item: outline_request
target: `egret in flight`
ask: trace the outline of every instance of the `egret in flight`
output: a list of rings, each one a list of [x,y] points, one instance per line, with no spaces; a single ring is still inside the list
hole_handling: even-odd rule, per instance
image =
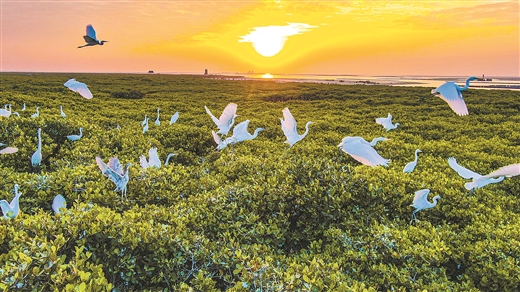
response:
[[[341,150],[348,154],[353,158],[359,162],[365,165],[374,167],[379,165],[388,166],[389,160],[384,158],[379,155],[375,149],[365,140],[361,137],[355,136],[357,137],[346,136],[341,142],[338,146]]]
[[[31,158],[31,162],[33,166],[40,165],[42,159],[41,146],[42,148],[41,137],[41,128],[39,128],[38,131],[38,147],[34,154],[33,154]]]
[[[282,131],[287,139],[285,142],[292,146],[296,143],[304,138],[308,133],[310,124],[314,122],[308,121],[305,126],[305,132],[301,135],[298,134],[297,129],[297,125],[296,121],[287,107],[282,110],[284,118],[280,118]]]
[[[36,114],[35,112],[32,116],[31,114],[31,118],[35,118],[39,117],[39,107],[36,107]]]
[[[465,188],[471,191],[470,196],[476,189],[481,188],[491,183],[496,183],[500,182],[505,179],[504,175],[493,176],[489,177],[485,177],[464,167],[460,166],[457,162],[455,158],[451,157],[448,160],[449,166],[454,170],[462,177],[466,179],[472,179],[472,182],[465,183]]]
[[[79,140],[82,136],[82,132],[83,128],[80,127],[79,130],[79,135],[69,135],[68,134],[67,139],[71,141],[75,141]]]
[[[66,115],[63,110],[61,104],[60,107],[60,113],[63,118],[66,118]]]
[[[219,119],[216,118],[206,106],[205,105],[205,109],[208,114],[219,129],[219,131],[215,133],[220,134],[227,135],[229,131],[233,125],[235,121],[235,118],[239,115],[236,115],[237,108],[237,104],[233,103],[229,103],[225,108]]]
[[[222,140],[212,129],[212,134],[213,138],[217,145],[217,150],[220,150],[224,148],[228,145],[233,143],[233,141],[232,137],[227,138],[224,140]]]
[[[18,192],[19,188],[18,184],[14,184],[14,190],[15,196],[10,203],[5,200],[1,200],[0,203],[0,207],[2,210],[5,219],[9,218],[13,219],[14,218],[18,215],[20,210],[19,207],[19,199],[22,194]]]
[[[177,121],[179,117],[179,112],[175,112],[177,113],[173,114],[170,120],[170,125],[171,125]]]
[[[52,203],[52,208],[56,215],[60,213],[60,209],[66,209],[66,201],[64,197],[61,195],[59,194],[55,196]]]
[[[420,211],[424,209],[432,208],[436,206],[438,202],[439,201],[437,200],[442,198],[438,195],[433,197],[433,203],[430,203],[427,199],[428,195],[431,191],[428,189],[422,189],[415,192],[415,195],[413,200],[413,204],[409,206],[411,206],[417,208],[413,211],[412,216],[412,218],[410,224],[412,223],[415,218],[415,214]]]
[[[411,173],[415,168],[417,164],[418,160],[418,153],[423,151],[419,150],[421,149],[416,149],[415,153],[415,157],[414,161],[410,162],[404,167],[403,172],[406,173]]]
[[[101,170],[103,175],[107,177],[113,182],[115,183],[116,187],[115,192],[121,191],[121,199],[122,201],[124,196],[126,199],[127,185],[129,178],[129,167],[133,164],[127,163],[124,170],[118,158],[116,157],[110,158],[109,161],[108,166],[102,161],[100,157],[95,157],[98,166]]]
[[[242,122],[235,126],[233,130],[233,134],[231,138],[233,141],[233,143],[241,142],[243,141],[255,139],[257,137],[259,132],[264,130],[263,128],[259,128],[255,129],[254,133],[250,134],[248,131],[248,127],[250,120],[247,120]]]
[[[387,118],[377,118],[375,119],[376,123],[382,125],[386,130],[387,133],[390,130],[397,128],[398,125],[401,125],[398,123],[393,124],[392,121],[392,115],[389,113]]]
[[[92,94],[85,83],[79,82],[74,79],[70,79],[63,85],[65,86],[71,90],[75,92],[77,92],[83,97],[87,99],[89,99],[94,98]]]
[[[455,113],[461,116],[464,116],[469,114],[467,107],[461,93],[461,91],[465,90],[470,86],[470,81],[478,79],[475,77],[469,77],[466,81],[465,87],[461,87],[451,81],[443,84],[436,88],[431,91],[432,94],[439,97],[445,101]]]
[[[383,141],[390,140],[390,139],[383,137],[377,137],[373,139],[369,144],[371,146],[375,146],[378,142]]]
[[[17,152],[18,150],[18,148],[14,147],[7,147],[5,148],[4,148],[0,150],[0,154],[12,154]]]
[[[86,46],[103,45],[104,43],[105,42],[109,42],[104,40],[100,41],[97,39],[95,30],[91,24],[90,24],[86,26],[86,35],[84,36],[83,37],[86,43],[85,45],[79,46],[77,47],[79,48],[88,47]]]

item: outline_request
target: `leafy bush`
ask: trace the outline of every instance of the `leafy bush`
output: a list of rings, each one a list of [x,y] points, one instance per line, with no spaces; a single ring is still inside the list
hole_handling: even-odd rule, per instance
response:
[[[123,91],[111,92],[111,97],[116,98],[135,99],[140,99],[146,96],[144,95],[147,95],[139,91],[132,90],[130,91]]]

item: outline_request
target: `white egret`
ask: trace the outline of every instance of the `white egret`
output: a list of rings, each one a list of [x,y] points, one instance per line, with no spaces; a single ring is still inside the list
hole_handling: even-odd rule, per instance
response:
[[[179,112],[176,112],[176,113],[172,115],[170,121],[170,125],[171,125],[177,121],[179,117]]]
[[[375,119],[376,123],[382,125],[386,130],[387,133],[390,130],[397,128],[398,125],[400,125],[400,123],[397,123],[393,124],[392,121],[392,115],[389,113],[387,118],[377,118]]]
[[[247,120],[242,122],[235,126],[233,130],[233,134],[231,138],[233,141],[235,143],[253,139],[256,138],[259,132],[264,130],[263,128],[259,128],[255,129],[254,133],[250,134],[248,131],[248,125],[250,121],[251,120]]]
[[[513,164],[506,166],[500,168],[486,175],[482,176],[482,178],[493,178],[502,176],[509,177],[516,176],[520,175],[520,163],[516,163],[518,164]]]
[[[79,93],[83,98],[89,99],[94,98],[92,94],[85,83],[79,82],[74,79],[69,79],[64,85],[72,91]]]
[[[18,150],[18,148],[14,147],[7,147],[5,148],[4,148],[0,150],[0,154],[12,154],[17,152]]]
[[[373,139],[369,144],[371,146],[375,146],[378,142],[383,141],[390,140],[390,139],[383,137],[377,137]]]
[[[147,132],[148,130],[148,126],[149,128],[148,122],[149,118],[146,118],[146,121],[143,128],[143,134]]]
[[[102,161],[100,157],[95,157],[97,164],[101,170],[103,175],[107,177],[113,182],[115,183],[116,187],[115,192],[121,191],[121,200],[123,200],[123,197],[126,197],[127,188],[127,184],[129,180],[129,167],[133,164],[127,163],[124,170],[118,158],[116,157],[110,158],[108,166]]]
[[[66,115],[63,110],[61,104],[60,107],[60,113],[63,118],[66,118]]]
[[[417,191],[416,190],[415,195],[413,201],[412,207],[417,208],[413,211],[412,216],[412,218],[410,224],[412,223],[415,218],[415,214],[421,210],[435,207],[438,203],[438,199],[442,199],[439,195],[433,197],[433,203],[430,203],[427,199],[428,195],[431,191],[428,189],[422,189]]]
[[[86,26],[86,35],[84,36],[83,37],[86,43],[85,45],[79,46],[77,47],[79,48],[88,47],[86,46],[103,45],[104,43],[105,42],[109,42],[104,40],[99,41],[96,36],[96,33],[92,25],[90,24]]]
[[[82,136],[82,132],[83,128],[80,127],[79,130],[79,135],[68,135],[67,138],[68,140],[73,141],[79,140]]]
[[[305,126],[305,132],[301,135],[298,134],[297,129],[297,125],[296,121],[290,112],[289,108],[285,108],[282,110],[284,118],[280,118],[281,124],[282,129],[287,139],[285,142],[292,146],[297,142],[303,139],[308,133],[310,124],[314,122],[308,121]]]
[[[417,164],[418,160],[418,153],[423,151],[419,150],[421,149],[416,149],[415,153],[415,157],[414,161],[410,162],[404,167],[403,172],[406,173],[411,173],[415,168]]]
[[[15,195],[11,202],[10,203],[5,200],[1,200],[0,203],[0,207],[2,210],[5,219],[10,218],[12,219],[18,216],[20,210],[19,207],[19,199],[22,194],[18,192],[19,188],[18,184],[14,184],[14,191]]]
[[[18,112],[14,112],[11,114],[18,116],[16,117],[20,118],[20,116]]]
[[[23,103],[23,106],[21,110],[24,111],[26,110],[26,105],[27,104]]]
[[[5,117],[9,118],[11,114],[12,108],[11,110],[11,106],[10,104],[6,104],[2,110],[0,107],[0,117]]]
[[[169,161],[171,157],[175,155],[174,153],[170,153],[170,155],[169,153],[165,161],[165,166],[169,164]]]
[[[388,166],[389,160],[384,158],[380,156],[377,152],[367,141],[360,137],[354,137],[346,136],[338,146],[343,151],[359,162],[365,165],[374,167],[379,165]]]
[[[233,141],[232,137],[227,138],[224,140],[222,140],[212,129],[212,134],[213,138],[217,145],[217,150],[220,150],[224,148],[228,145],[233,143]]]
[[[233,103],[229,103],[224,110],[222,114],[219,119],[216,118],[206,106],[205,107],[206,112],[208,113],[213,121],[217,126],[220,130],[216,133],[219,134],[227,135],[229,131],[233,125],[235,121],[235,118],[239,115],[236,115],[237,108],[237,104]]]
[[[35,112],[32,116],[31,114],[31,118],[35,118],[39,117],[39,107],[36,107],[36,114]]]
[[[160,115],[159,110],[160,112],[160,108],[158,108],[157,111],[157,117],[155,121],[155,123],[158,127],[160,124],[160,118],[159,120]]]
[[[502,181],[506,177],[498,175],[498,178],[490,177],[484,177],[481,175],[468,169],[463,167],[458,164],[455,158],[451,157],[448,160],[449,166],[454,170],[462,177],[466,179],[472,179],[472,182],[465,183],[465,188],[473,193],[476,189],[481,188],[491,183],[497,183]]]
[[[144,126],[147,122],[147,115],[146,113],[144,119],[141,123],[141,126]]]
[[[38,147],[36,151],[32,156],[31,158],[31,162],[33,166],[40,165],[42,159],[41,146],[42,148],[41,137],[41,128],[39,128],[38,131]]]
[[[64,197],[61,195],[59,194],[55,196],[52,203],[52,208],[56,215],[60,213],[60,209],[66,209],[67,205],[66,206],[66,201]]]
[[[445,101],[455,113],[461,116],[464,116],[469,114],[467,107],[461,93],[461,91],[465,90],[470,86],[470,81],[478,79],[475,77],[471,77],[466,80],[466,83],[464,87],[461,87],[451,81],[443,84],[436,88],[431,91],[432,94],[439,97]]]
[[[143,169],[145,169],[149,167],[155,167],[159,168],[161,166],[161,162],[159,157],[158,155],[157,148],[154,147],[150,148],[150,149],[148,153],[149,157],[148,161],[147,161],[145,156],[143,155],[140,156],[140,165],[141,165]]]

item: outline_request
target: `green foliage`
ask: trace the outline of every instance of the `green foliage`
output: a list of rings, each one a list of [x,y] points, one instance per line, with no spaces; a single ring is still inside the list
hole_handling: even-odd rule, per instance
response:
[[[132,90],[130,91],[123,91],[111,92],[111,97],[116,98],[135,99],[140,99],[146,96],[144,95],[147,95],[139,91]]]
[[[90,74],[2,74],[0,105],[10,103],[21,117],[0,118],[0,142],[19,149],[17,153],[0,156],[0,199],[12,200],[14,183],[20,184],[20,215],[13,220],[0,219],[0,290],[73,291],[293,291],[519,291],[520,277],[520,181],[516,176],[477,190],[471,197],[464,187],[465,180],[448,167],[447,158],[453,155],[461,165],[480,173],[487,173],[507,164],[516,163],[520,147],[519,121],[520,93],[515,91],[469,89],[463,93],[471,115],[459,118],[440,98],[420,98],[429,95],[430,88],[218,80],[194,76]],[[216,128],[204,109],[205,104],[217,115],[230,102],[238,103],[238,122],[250,119],[250,128],[265,128],[255,140],[242,142],[218,152],[210,132]],[[383,157],[391,159],[389,167],[367,168],[336,148],[344,136],[360,136],[368,140],[381,135],[391,139],[374,146]],[[102,175],[94,160],[97,155],[106,161],[116,155],[122,163],[131,162],[128,200],[122,203],[113,183]],[[298,121],[300,134],[306,121],[313,120],[308,136],[289,149],[285,144],[279,119],[287,106]],[[413,192],[424,187],[443,198],[437,207],[418,212],[419,223],[409,225]],[[175,153],[167,166],[142,170],[138,159],[152,147],[157,147],[162,162],[169,153]],[[95,98],[86,100],[62,85],[70,77],[87,83]],[[373,119],[385,116],[390,112],[401,126],[387,133]],[[68,209],[58,216],[51,213],[51,201],[57,193],[66,197]],[[42,128],[42,165],[34,168],[29,161],[37,147],[37,128]],[[415,149],[422,149],[415,172],[405,175],[401,169],[412,159]],[[149,131],[143,134],[140,124],[146,113],[150,118]],[[83,127],[83,138],[71,143],[65,135],[76,134]],[[169,126],[169,117],[178,110],[180,115],[178,122]],[[155,126],[156,109],[161,108],[161,126]],[[64,120],[59,113],[60,104],[68,116]],[[147,94],[130,100],[131,92]],[[40,117],[30,118],[39,105]],[[24,102],[28,111],[20,111]]]

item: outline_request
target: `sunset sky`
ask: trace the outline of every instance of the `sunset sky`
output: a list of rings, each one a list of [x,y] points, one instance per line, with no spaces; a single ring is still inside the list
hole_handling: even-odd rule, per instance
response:
[[[262,72],[294,74],[308,73],[321,74],[411,75],[465,76],[485,74],[489,76],[520,76],[519,1],[306,1],[106,1],[98,0],[82,1],[66,0],[43,1],[1,0],[1,71],[70,72],[187,72],[202,73],[206,67],[211,73],[228,72]],[[86,24],[93,24],[99,40],[109,40],[105,45],[78,49],[84,42]]]

